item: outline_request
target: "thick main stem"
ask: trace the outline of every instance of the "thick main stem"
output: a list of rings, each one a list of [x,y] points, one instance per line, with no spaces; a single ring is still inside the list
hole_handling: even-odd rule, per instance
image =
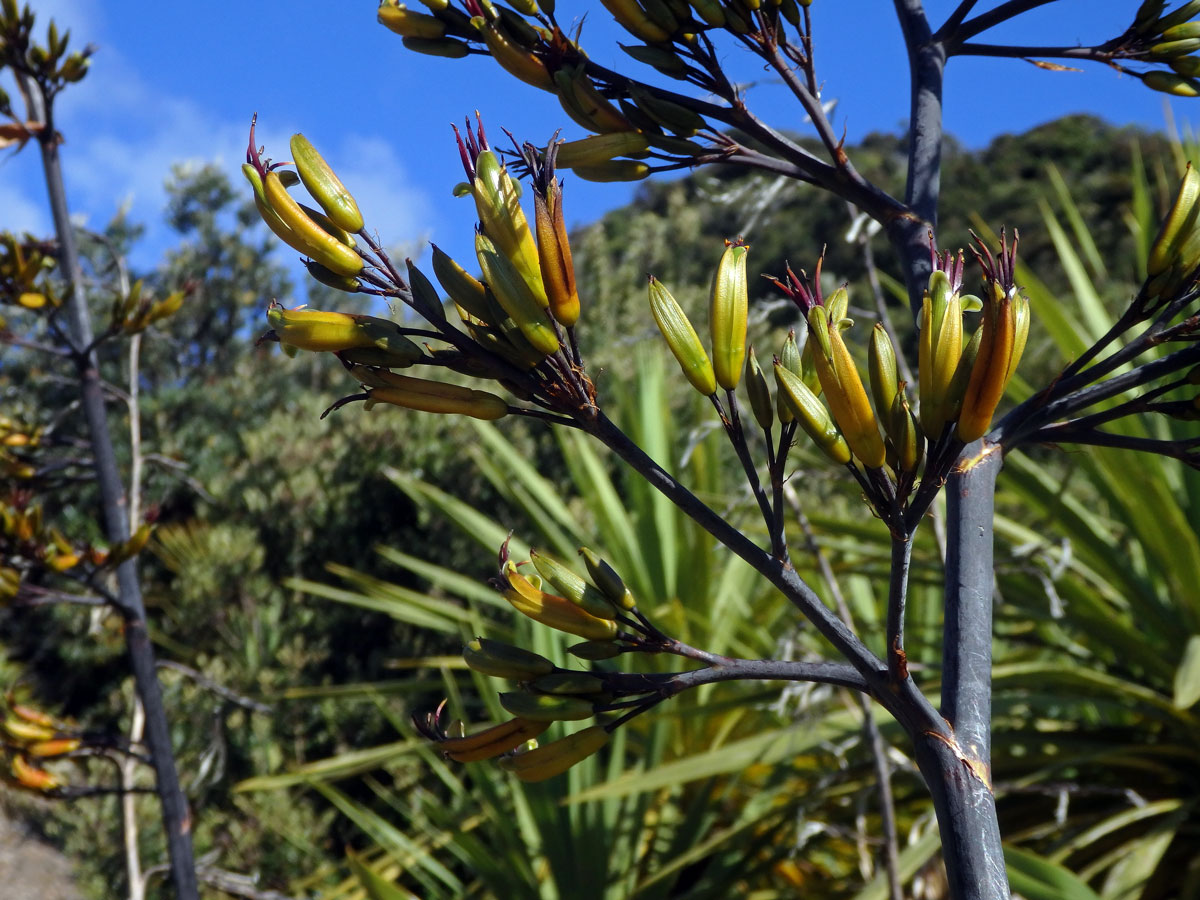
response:
[[[68,212],[58,147],[48,109],[34,111],[34,115],[47,126],[38,138],[58,242],[60,263],[70,285],[66,312],[93,457],[102,501],[105,535],[113,546],[129,538],[126,499],[111,437],[96,354],[80,263]],[[136,690],[145,711],[147,743],[153,760],[176,896],[182,900],[198,898],[192,846],[190,812],[180,786],[152,646],[146,626],[146,617],[135,560],[129,559],[117,568],[118,606],[124,618],[124,633]],[[40,100],[40,92],[32,85],[31,95]]]
[[[959,747],[934,733],[914,735],[916,763],[930,790],[938,823],[948,883],[948,896],[956,900],[1006,900],[1010,897],[994,798],[990,786],[963,756]]]
[[[1005,900],[1009,893],[994,799],[990,787],[990,714],[993,497],[1000,450],[981,458],[969,446],[962,454],[947,489],[950,500],[948,519],[949,540],[946,584],[945,665],[943,673],[943,711],[954,730],[948,743],[940,734],[912,732],[917,748],[917,760],[934,800],[953,900]],[[911,91],[907,202],[914,216],[889,224],[888,235],[901,256],[912,311],[916,319],[931,266],[928,247],[929,234],[936,231],[943,135],[942,102],[946,46],[932,34],[921,0],[893,0],[909,52]]]
[[[990,786],[990,763],[994,496],[996,479],[1003,460],[1000,446],[977,441],[966,447],[947,483],[947,539],[944,604],[942,714],[954,729],[955,745],[942,747],[937,739],[918,742],[917,762],[930,786],[938,816],[952,897],[992,900],[1009,896],[994,798]]]
[[[942,115],[942,95],[946,54],[944,45],[933,37],[921,0],[894,0],[909,56],[911,82],[908,169],[905,198],[910,214],[886,223],[889,238],[902,259],[912,314],[917,318],[930,271],[929,235],[936,231],[943,138]]]
[[[995,482],[1002,463],[1001,447],[977,441],[968,446],[947,483],[947,547],[944,597],[945,617],[943,644],[942,715],[950,722],[964,751],[985,766],[990,766],[991,677],[993,584],[993,527]]]

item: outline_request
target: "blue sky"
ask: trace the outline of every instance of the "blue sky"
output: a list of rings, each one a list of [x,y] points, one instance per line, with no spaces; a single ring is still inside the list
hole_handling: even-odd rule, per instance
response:
[[[375,21],[376,0],[211,0],[205,3],[149,3],[132,0],[34,0],[41,29],[52,16],[72,31],[73,41],[97,44],[90,75],[61,99],[59,116],[70,203],[77,216],[98,228],[123,204],[151,230],[134,263],[151,265],[168,241],[162,225],[163,183],[173,163],[218,162],[238,179],[251,112],[259,111],[259,141],[281,159],[291,132],[305,131],[358,197],[369,224],[388,243],[416,253],[431,238],[465,260],[470,255],[471,203],[451,198],[450,189],[462,176],[448,124],[479,108],[493,136],[505,128],[539,143],[561,126],[567,139],[582,136],[550,95],[501,77],[490,60],[440,60],[411,53]],[[950,61],[945,101],[947,129],[970,147],[979,147],[998,134],[1023,130],[1066,113],[1091,111],[1117,123],[1164,126],[1164,96],[1147,90],[1137,81],[1092,64],[1081,72],[1047,73],[1019,60],[960,59]],[[907,66],[890,0],[814,0],[818,66],[826,99],[838,98],[834,124],[854,142],[873,130],[897,131],[907,117]],[[1123,30],[1139,4],[1134,0],[1058,0],[1013,26],[987,33],[992,42],[1075,44],[1099,42]],[[0,227],[49,231],[38,159],[31,150],[0,156]],[[631,70],[639,68],[614,45],[624,37],[598,2],[557,0],[561,22],[587,12],[583,43],[595,60]],[[566,214],[573,223],[587,222],[632,198],[633,186],[592,184],[570,179],[566,194]],[[749,103],[776,124],[800,128],[797,113],[777,85],[755,83],[748,93]],[[730,44],[727,59],[737,78],[750,83],[767,76],[744,51]],[[1195,120],[1198,101],[1175,100],[1172,113],[1181,121]],[[929,17],[937,24],[956,4],[950,0],[928,0]]]

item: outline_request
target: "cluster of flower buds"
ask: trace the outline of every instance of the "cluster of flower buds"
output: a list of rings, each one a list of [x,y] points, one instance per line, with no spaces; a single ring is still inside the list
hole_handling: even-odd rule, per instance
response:
[[[586,720],[613,710],[651,706],[663,694],[659,685],[649,678],[623,682],[619,673],[561,668],[542,655],[498,641],[478,637],[464,645],[463,658],[469,668],[481,674],[516,682],[516,689],[499,694],[500,705],[514,718],[466,736],[462,724],[441,725],[442,706],[432,715],[415,717],[416,728],[436,743],[447,758],[462,762],[498,759],[501,766],[526,782],[540,781],[558,775],[600,749],[615,729],[632,716],[600,722],[539,747],[537,739],[554,722]],[[524,575],[509,557],[506,543],[501,549],[496,586],[515,609],[540,624],[586,640],[566,648],[577,659],[593,662],[610,659],[628,651],[660,651],[667,639],[647,622],[619,574],[605,561],[586,548],[579,549],[587,570],[586,578],[550,556],[531,550],[532,571]]]
[[[1129,31],[1137,43],[1136,59],[1143,62],[1165,64],[1168,68],[1136,73],[1152,89],[1175,96],[1188,97],[1200,97],[1200,54],[1200,20],[1193,19],[1200,14],[1200,0],[1188,0],[1169,12],[1165,12],[1166,0],[1144,0]]]
[[[302,134],[293,135],[290,144],[296,171],[281,171],[279,165],[262,158],[254,140],[255,125],[252,121],[246,162],[241,169],[253,188],[256,206],[265,223],[283,242],[311,259],[310,274],[334,287],[350,291],[356,290],[358,285],[354,277],[363,269],[363,259],[355,252],[356,242],[352,235],[363,229],[363,219],[353,198],[330,168]],[[321,207],[319,211],[296,201],[286,189],[301,182]]]
[[[741,379],[747,348],[746,344],[748,321],[747,255],[749,247],[740,240],[726,243],[726,248],[719,262],[710,288],[709,321],[712,352],[711,360],[690,321],[678,303],[663,284],[652,276],[649,280],[649,301],[651,312],[668,346],[690,383],[704,396],[714,396],[719,388],[729,391],[735,390]]]
[[[60,530],[43,522],[42,507],[28,502],[28,495],[18,490],[0,502],[0,556],[4,561],[0,566],[0,602],[9,601],[16,597],[22,585],[31,574],[39,572],[64,573],[86,562],[98,564],[106,560],[107,554],[92,548],[75,547]]]
[[[820,262],[813,283],[788,268],[784,278],[772,280],[802,311],[806,328],[800,341],[790,332],[774,362],[777,395],[773,404],[770,389],[752,347],[747,351],[746,246],[728,242],[713,279],[710,300],[711,358],[684,311],[661,282],[650,279],[649,299],[653,316],[688,381],[702,394],[715,398],[719,388],[734,392],[744,372],[750,408],[762,429],[769,430],[776,415],[784,426],[798,425],[827,457],[840,464],[861,466],[867,472],[891,469],[895,482],[912,486],[925,457],[927,441],[967,443],[983,436],[1022,354],[1030,327],[1028,301],[1014,285],[1016,243],[1003,238],[998,259],[979,241],[973,251],[983,271],[982,298],[962,294],[963,254],[933,253],[934,266],[923,301],[919,350],[919,407],[911,403],[899,373],[896,351],[882,323],[875,326],[867,349],[868,377],[865,381],[844,336],[853,323],[847,316],[850,295],[844,285],[825,298],[820,289]],[[981,321],[972,334],[964,340],[964,313],[982,311]]]
[[[422,364],[495,380],[522,399],[549,405],[546,394],[563,400],[568,411],[591,404],[591,391],[570,335],[582,312],[563,210],[561,185],[553,173],[557,143],[540,152],[527,143],[520,151],[533,188],[533,226],[520,205],[521,189],[486,138],[481,123],[476,130],[468,122],[464,135],[455,130],[467,180],[456,188],[455,195],[472,197],[478,218],[475,240],[478,276],[433,245],[432,269],[457,313],[458,328],[447,319],[444,301],[434,283],[408,259],[406,281],[364,229],[362,216],[352,196],[308,141],[296,134],[290,143],[298,175],[280,170],[285,163],[270,163],[254,145],[253,128],[244,171],[253,188],[258,210],[269,227],[288,244],[306,255],[309,272],[322,283],[346,291],[401,298],[437,330],[433,333],[374,316],[271,305],[266,315],[271,329],[262,338],[279,343],[290,356],[301,350],[334,353],[365,390],[334,405],[365,399],[368,408],[380,403],[424,411],[497,419],[515,410],[495,393],[392,372]],[[321,210],[296,202],[288,193],[288,186],[302,183]],[[417,344],[410,336],[438,337],[450,347]],[[367,247],[358,246],[353,230]]]
[[[60,33],[55,22],[51,19],[44,44],[35,43],[31,38],[36,14],[28,4],[18,9],[17,0],[4,0],[0,7],[0,69],[8,67],[35,75],[40,80],[53,86],[79,82],[86,76],[94,49],[90,44],[80,51],[68,52],[70,31]],[[0,114],[13,119],[9,99],[4,92],[0,90]]]
[[[6,232],[0,235],[0,303],[28,310],[52,311],[61,305],[62,299],[55,291],[55,286],[47,276],[57,265],[53,244],[26,237],[23,241]],[[108,334],[134,334],[143,331],[152,324],[170,316],[181,308],[187,290],[176,291],[160,299],[144,296],[144,282],[136,280],[125,296],[112,305]],[[0,316],[0,330],[5,327],[5,320]]]
[[[31,427],[7,416],[0,415],[0,473],[6,478],[28,480],[34,477],[37,471],[32,455],[40,445],[42,438],[42,430],[37,427]]]
[[[445,757],[461,763],[497,759],[500,766],[525,782],[540,782],[561,774],[598,751],[608,742],[611,732],[603,725],[593,725],[542,745],[536,739],[551,726],[554,719],[519,716],[468,735],[460,723],[453,723],[448,732],[441,724],[442,705],[435,713],[414,719],[415,726],[427,737],[438,744]]]
[[[47,760],[65,757],[79,750],[84,744],[82,732],[73,726],[25,702],[20,702],[10,690],[6,697],[6,706],[0,728],[0,740],[6,760],[2,773],[3,780],[11,786],[22,790],[45,795],[58,795],[68,783],[62,776],[45,768]]]
[[[113,330],[129,335],[140,333],[153,324],[169,317],[181,309],[187,290],[177,290],[160,299],[143,296],[143,281],[139,279],[132,286],[123,301],[115,305],[113,312]]]
[[[11,601],[23,593],[36,594],[45,576],[66,574],[77,580],[87,580],[101,567],[114,568],[143,551],[153,531],[153,524],[144,523],[126,540],[106,549],[86,544],[73,544],[58,528],[44,521],[42,506],[33,501],[33,491],[19,488],[0,499],[0,574],[0,603]],[[15,431],[9,432],[5,440],[35,440],[37,436]]]
[[[569,327],[579,318],[579,302],[574,286],[574,273],[556,184],[553,197],[542,190],[537,231],[540,248],[519,203],[520,190],[488,142],[481,126],[476,132],[468,126],[465,140],[458,134],[460,154],[468,180],[460,191],[473,197],[479,221],[475,245],[483,284],[466,282],[466,290],[461,298],[451,290],[451,285],[462,287],[461,266],[451,266],[450,283],[441,281],[459,308],[460,317],[468,328],[497,336],[494,345],[512,362],[526,369],[560,350],[560,343],[554,321]],[[542,272],[551,274],[550,284],[557,290],[553,305]],[[557,211],[557,227],[551,216],[552,208]],[[463,304],[475,301],[475,310]]]
[[[663,45],[677,41],[690,46],[697,34],[710,29],[725,29],[737,35],[746,35],[757,29],[756,19],[766,17],[767,22],[777,21],[780,16],[793,25],[799,25],[801,18],[800,9],[811,5],[811,0],[690,0],[686,2],[656,2],[652,0],[602,0],[603,4],[626,31],[651,45]],[[670,68],[663,65],[664,74],[671,74]]]
[[[521,0],[508,6],[488,0],[464,0],[461,10],[446,0],[422,0],[427,11],[416,11],[391,0],[386,0],[378,9],[378,22],[399,35],[408,49],[440,57],[463,58],[473,51],[486,53],[516,79],[556,95],[566,116],[593,135],[562,146],[558,164],[586,180],[605,182],[640,180],[655,170],[653,159],[666,169],[678,168],[711,151],[690,139],[706,127],[705,119],[680,96],[625,80],[619,86],[597,81],[595,73],[588,71],[587,55],[556,23],[553,3]],[[677,80],[700,76],[684,57],[705,30],[738,26],[737,31],[746,35],[755,16],[778,19],[781,11],[795,22],[800,21],[798,0],[771,0],[763,4],[741,0],[708,0],[690,5],[682,0],[656,1],[648,9],[635,0],[605,0],[605,6],[625,29],[644,43],[621,47],[635,60]]]
[[[57,265],[52,245],[27,237],[21,241],[13,233],[5,232],[0,235],[0,304],[31,310],[57,307],[61,301],[43,276]],[[5,320],[0,316],[0,330],[5,327]]]

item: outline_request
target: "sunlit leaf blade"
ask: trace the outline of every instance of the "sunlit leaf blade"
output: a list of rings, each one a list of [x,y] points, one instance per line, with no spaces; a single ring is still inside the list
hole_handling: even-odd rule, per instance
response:
[[[297,785],[306,785],[321,780],[338,780],[366,773],[415,752],[424,746],[424,740],[406,740],[344,753],[337,756],[296,767],[288,772],[276,775],[257,776],[238,783],[234,788],[238,791],[272,790]]]
[[[1004,851],[1011,890],[1031,900],[1101,900],[1100,896],[1067,869],[1060,865],[1031,852],[1007,845]]]
[[[348,849],[346,855],[348,864],[367,894],[369,900],[417,900],[416,895],[400,888],[380,874],[366,863],[365,858]]]

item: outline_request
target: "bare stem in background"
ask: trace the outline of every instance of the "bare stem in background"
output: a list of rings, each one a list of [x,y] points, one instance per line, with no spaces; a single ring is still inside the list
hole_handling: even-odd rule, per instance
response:
[[[135,756],[124,756],[118,764],[122,794],[121,802],[124,836],[124,846],[128,884],[128,900],[144,900],[146,881],[141,866],[138,837],[139,832],[136,806],[137,794],[130,790],[134,785],[139,761]],[[129,735],[130,746],[135,747],[142,740],[145,719],[142,705],[135,696]]]
[[[862,713],[864,736],[870,748],[878,782],[879,804],[884,846],[884,860],[888,883],[890,900],[903,900],[902,882],[899,871],[899,849],[890,768],[887,758],[887,748],[875,720],[870,697],[860,693],[856,699]],[[815,534],[794,490],[788,487],[787,492],[789,503],[804,536],[806,547],[815,560],[840,616],[848,627],[854,627],[851,613],[831,565],[816,539]]]
[[[64,305],[90,443],[103,510],[103,524],[107,539],[113,546],[129,538],[128,502],[113,446],[80,261],[69,216],[52,107],[45,102],[40,88],[30,77],[21,78],[31,102],[28,118],[45,126],[37,136],[59,248],[59,263],[70,288]],[[148,748],[153,759],[173,882],[178,900],[199,900],[193,857],[190,812],[179,781],[165,708],[157,675],[154,649],[150,640],[135,558],[123,562],[117,569],[118,592],[115,606],[123,616],[125,638],[137,695],[145,710]]]

